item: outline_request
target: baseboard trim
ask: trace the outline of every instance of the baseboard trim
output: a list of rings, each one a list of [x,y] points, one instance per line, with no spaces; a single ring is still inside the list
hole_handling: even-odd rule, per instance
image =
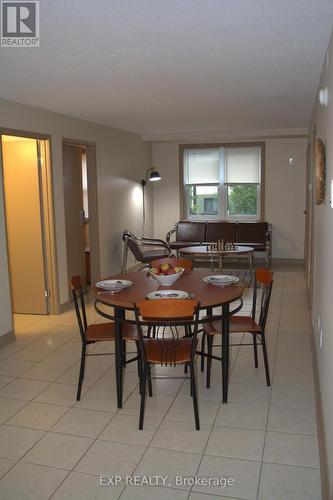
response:
[[[14,341],[15,339],[15,335],[13,330],[10,331],[0,336],[0,348]]]
[[[319,379],[318,365],[316,353],[315,338],[313,327],[312,326],[311,343],[311,348],[314,379],[315,399],[317,418],[317,427],[318,439],[320,462],[322,497],[323,500],[331,500],[331,497],[329,481],[329,473],[326,442],[326,435],[323,415],[323,411],[321,393]]]
[[[300,259],[284,258],[272,258],[272,263],[275,264],[296,264],[305,266],[304,265],[304,259]]]

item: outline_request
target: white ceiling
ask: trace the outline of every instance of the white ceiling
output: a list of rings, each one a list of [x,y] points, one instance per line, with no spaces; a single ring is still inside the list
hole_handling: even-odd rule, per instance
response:
[[[333,0],[41,0],[41,48],[0,48],[0,97],[144,134],[157,133],[162,134],[187,132],[294,128],[307,126],[314,101],[321,69],[333,22]]]

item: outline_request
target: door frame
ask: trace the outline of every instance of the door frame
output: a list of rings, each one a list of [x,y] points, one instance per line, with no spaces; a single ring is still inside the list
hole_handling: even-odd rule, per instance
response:
[[[0,127],[0,139],[2,135],[21,137],[43,142],[45,146],[43,159],[45,162],[41,171],[42,175],[40,180],[41,186],[41,219],[43,239],[44,261],[46,279],[49,292],[48,303],[48,314],[59,314],[60,308],[57,258],[56,247],[55,224],[54,199],[53,193],[52,142],[51,135]],[[11,281],[9,266],[8,234],[6,208],[4,203],[4,217],[6,236],[8,271],[9,280]],[[0,140],[0,168],[2,188],[4,193],[4,176],[2,146],[2,141]],[[13,317],[12,299],[10,296],[11,309],[11,313]],[[37,144],[36,153],[37,157],[38,146]]]
[[[96,149],[96,143],[84,140],[73,139],[64,137],[62,139],[63,163],[63,169],[64,167],[64,144],[77,147],[82,147],[86,148],[87,164],[88,201],[89,209],[89,231],[90,253],[91,283],[97,282],[100,278],[100,266],[99,243],[98,203],[97,190],[97,172]]]

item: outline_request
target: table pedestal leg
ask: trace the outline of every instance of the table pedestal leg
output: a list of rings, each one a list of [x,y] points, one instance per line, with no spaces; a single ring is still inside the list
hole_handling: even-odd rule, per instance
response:
[[[122,378],[123,372],[122,374],[123,366],[123,343],[121,333],[121,321],[124,317],[124,311],[119,308],[115,308],[115,367],[117,398],[117,407],[122,408]]]
[[[229,366],[229,304],[223,304],[222,309],[223,314],[222,327],[222,351],[221,355],[222,359],[222,393],[223,403],[228,403],[228,388]]]
[[[223,258],[222,254],[219,254],[219,272],[222,273],[223,265]]]

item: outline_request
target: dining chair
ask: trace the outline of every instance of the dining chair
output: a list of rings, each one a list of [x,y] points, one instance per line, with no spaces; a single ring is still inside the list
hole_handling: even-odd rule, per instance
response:
[[[141,361],[140,391],[141,395],[139,425],[139,429],[143,430],[147,380],[154,378],[167,378],[165,377],[151,377],[151,366],[158,365],[169,367],[181,365],[188,365],[190,372],[190,385],[193,404],[196,430],[200,429],[195,372],[194,366],[197,343],[197,336],[199,316],[199,303],[194,300],[161,299],[140,301],[135,304],[135,315],[139,341]],[[155,327],[157,332],[155,338],[144,336],[144,327]],[[187,326],[192,326],[192,336],[183,335]]]
[[[153,268],[157,268],[162,264],[169,264],[173,266],[174,267],[181,267],[185,269],[187,271],[189,271],[193,269],[193,261],[187,259],[183,259],[174,257],[166,257],[168,258],[156,259],[151,261],[150,263],[150,267]]]
[[[261,344],[262,347],[267,387],[270,386],[270,378],[265,336],[265,327],[268,314],[273,282],[273,273],[269,270],[265,268],[258,268],[255,272],[252,307],[252,311],[250,316],[230,315],[229,322],[229,333],[247,333],[252,334],[252,343],[228,344],[231,346],[237,346],[252,345],[254,350],[254,363],[256,368],[258,368],[258,360],[257,343]],[[222,361],[222,359],[212,355],[214,337],[221,333],[221,321],[216,321],[213,316],[210,320],[203,323],[203,333],[201,350],[203,359],[205,347],[205,341],[207,338],[207,361],[206,384],[207,388],[210,388],[211,370],[212,359],[218,359]],[[259,314],[258,322],[256,320],[257,304],[260,299]]]
[[[123,256],[122,273],[126,273],[127,265],[128,250],[130,250],[137,261],[145,264],[149,264],[151,260],[170,256],[171,252],[170,248],[166,242],[162,240],[136,236],[128,230],[123,231],[122,238],[124,242]]]
[[[71,278],[71,284],[73,300],[79,328],[82,344],[81,359],[77,395],[77,400],[80,401],[83,380],[84,380],[86,356],[110,355],[114,355],[114,353],[107,352],[99,353],[87,353],[87,346],[99,342],[115,341],[115,323],[111,322],[94,324],[88,325],[87,320],[86,310],[83,290],[81,276],[76,276]],[[135,324],[129,324],[124,322],[122,326],[122,338],[124,342],[128,341],[132,341],[136,342],[137,349],[137,353],[139,353],[139,347],[138,343],[139,339],[136,326]],[[124,364],[130,363],[134,361],[139,361],[139,355],[127,360],[125,358],[122,360]]]

